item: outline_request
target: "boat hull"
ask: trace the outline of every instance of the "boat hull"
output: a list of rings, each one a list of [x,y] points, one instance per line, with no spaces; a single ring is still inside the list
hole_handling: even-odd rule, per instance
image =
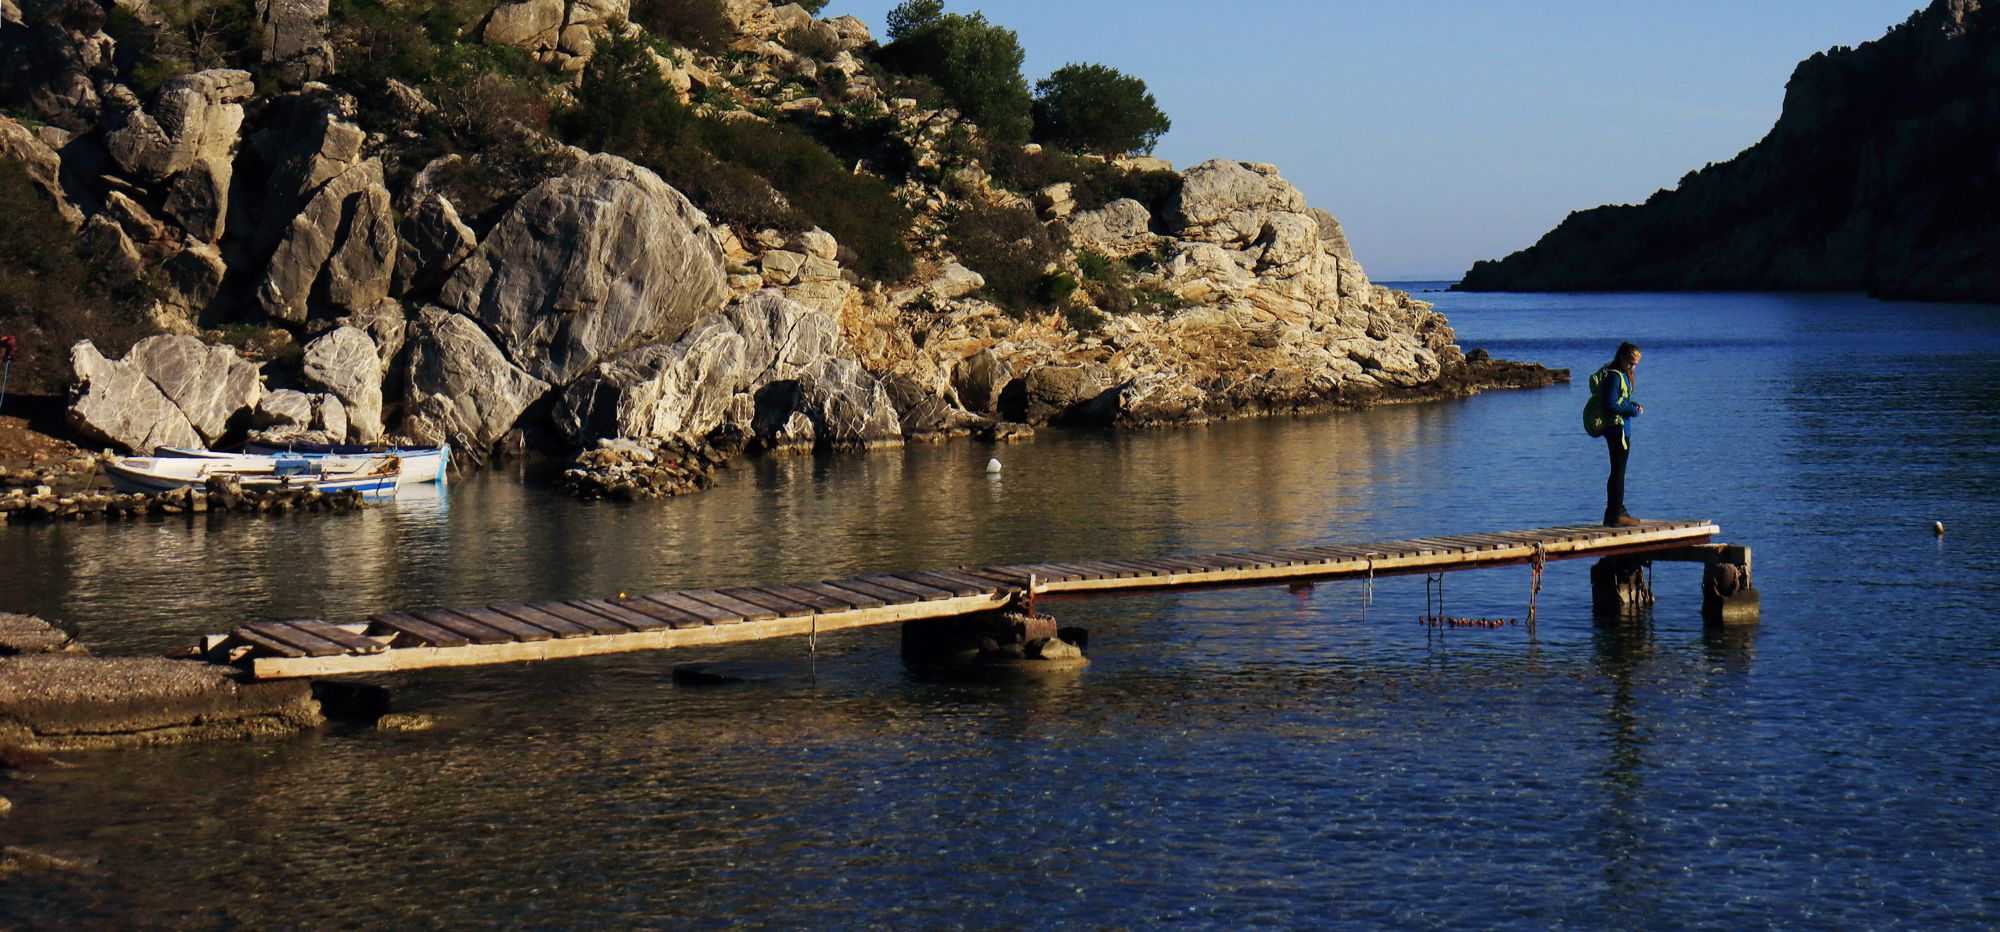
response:
[[[393,493],[399,481],[397,465],[387,458],[378,458],[350,471],[319,471],[282,473],[269,469],[245,469],[243,464],[226,460],[168,457],[128,457],[105,464],[106,475],[115,489],[127,493],[157,494],[177,489],[205,487],[210,477],[227,476],[234,477],[245,491],[311,489],[323,492],[354,491],[373,496]]]

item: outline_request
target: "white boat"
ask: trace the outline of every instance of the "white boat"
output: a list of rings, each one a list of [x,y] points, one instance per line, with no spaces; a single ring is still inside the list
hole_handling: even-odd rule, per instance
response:
[[[300,450],[278,449],[253,443],[251,453],[233,453],[183,447],[161,447],[155,452],[162,457],[180,457],[235,462],[248,466],[280,460],[299,460],[324,463],[327,471],[337,472],[358,468],[359,464],[386,456],[394,456],[400,464],[399,486],[443,481],[449,456],[449,446],[371,449],[362,447],[338,447]]]
[[[395,492],[401,469],[397,456],[357,458],[351,463],[328,464],[297,458],[250,457],[261,462],[175,456],[119,457],[104,466],[113,487],[124,492],[155,494],[180,488],[200,488],[213,476],[234,476],[245,490],[262,490],[310,488],[325,492],[356,490],[370,496]]]

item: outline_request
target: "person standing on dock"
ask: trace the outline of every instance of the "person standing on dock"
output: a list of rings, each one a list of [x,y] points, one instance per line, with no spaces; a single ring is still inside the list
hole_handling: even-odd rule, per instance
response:
[[[1626,511],[1624,503],[1625,479],[1630,450],[1630,419],[1642,414],[1644,409],[1632,399],[1633,373],[1642,356],[1638,345],[1624,341],[1618,348],[1613,359],[1591,376],[1591,388],[1604,413],[1609,414],[1609,422],[1603,433],[1609,454],[1610,466],[1604,524],[1608,526],[1632,526],[1639,522]]]

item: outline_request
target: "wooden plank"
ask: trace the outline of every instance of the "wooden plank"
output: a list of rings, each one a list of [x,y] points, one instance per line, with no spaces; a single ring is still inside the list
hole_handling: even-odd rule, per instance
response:
[[[569,621],[592,630],[599,636],[664,627],[664,623],[656,619],[639,617],[619,617],[560,601],[547,600],[521,604],[521,608],[536,611]],[[632,613],[619,613],[624,616]]]
[[[417,617],[432,624],[455,632],[478,644],[490,644],[519,639],[510,631],[486,625],[445,610],[427,609],[411,612]]]
[[[883,604],[880,600],[866,597],[846,590],[830,589],[815,583],[792,583],[788,584],[773,584],[766,587],[771,590],[814,606],[821,613],[843,612],[863,608],[878,608]]]
[[[1132,560],[1106,560],[1102,562],[1107,565],[1121,568],[1129,571],[1132,575],[1126,578],[1148,580],[1162,576],[1170,572],[1167,568]]]
[[[1056,582],[1073,580],[1083,578],[1080,574],[1068,564],[1056,563],[1021,564],[1021,568],[1025,569],[1034,574],[1038,580]]]
[[[837,586],[828,582],[793,582],[787,587],[808,592],[857,608],[881,608],[887,604],[880,596]],[[838,612],[838,608],[830,608],[830,612]]]
[[[885,605],[902,605],[924,601],[921,597],[905,591],[877,586],[859,579],[843,579],[823,582],[818,584],[848,591],[879,600]]]
[[[1280,551],[1250,551],[1245,554],[1249,557],[1255,559],[1268,566],[1279,567],[1294,566],[1307,562],[1321,562],[1316,559],[1309,558],[1303,555],[1291,554]]]
[[[987,578],[1014,588],[1026,588],[1030,574],[1024,570],[1003,566],[1001,567],[961,567],[956,571],[977,577]]]
[[[470,609],[457,608],[436,611],[499,631],[514,640],[525,641],[546,640],[553,636],[553,632],[543,628],[525,623],[502,614],[489,612],[483,617]],[[419,613],[428,618],[436,613]]]
[[[718,591],[730,597],[774,611],[781,617],[800,617],[815,614],[816,610],[812,605],[795,601],[774,593],[754,587],[734,587]]]
[[[1111,580],[1136,577],[1139,572],[1132,568],[1116,565],[1102,561],[1089,561],[1076,565],[1091,572],[1096,579]]]
[[[954,592],[901,578],[891,574],[869,574],[858,579],[883,588],[911,593],[926,601],[935,601],[954,597]]]
[[[288,644],[304,652],[306,656],[329,656],[350,653],[343,645],[308,631],[293,627],[290,621],[268,621],[246,626],[266,637]]]
[[[926,571],[910,571],[896,574],[899,578],[945,590],[956,596],[966,596],[997,591],[997,585],[972,583],[961,579]]]
[[[235,639],[286,658],[305,658],[308,654],[303,650],[281,640],[276,639],[262,633],[251,626],[242,626],[232,631],[231,636]]]
[[[535,625],[551,631],[558,637],[592,636],[610,633],[622,633],[631,629],[605,619],[590,616],[586,612],[584,619],[574,619],[554,614],[523,603],[504,603],[487,606],[486,610],[497,612],[526,623]]]
[[[996,592],[1020,588],[987,578],[983,578],[953,570],[926,570],[921,575],[935,576],[973,587],[977,592]]]
[[[362,653],[371,653],[387,649],[386,645],[376,640],[354,633],[343,628],[320,619],[296,619],[288,622],[292,627],[304,630],[340,645],[349,652]]]
[[[764,621],[775,620],[780,613],[761,605],[734,598],[712,589],[691,589],[676,591],[678,595],[707,604],[736,615],[745,621]]]
[[[741,615],[686,596],[680,593],[671,592],[639,597],[644,601],[676,609],[702,619],[706,624],[735,624],[741,623],[745,620]]]
[[[634,626],[636,630],[645,631],[698,626],[707,624],[705,619],[652,603],[628,598],[606,599],[585,598],[570,600],[564,603],[570,610],[594,614],[615,622]]]
[[[393,612],[373,615],[370,619],[371,630],[378,625],[400,635],[406,635],[419,642],[442,648],[462,647],[472,643],[471,639],[454,631],[434,625],[407,613]]]
[[[507,625],[525,626],[544,632],[545,636],[566,637],[582,636],[594,633],[578,625],[548,616],[540,616],[533,620],[517,617],[512,614],[499,611],[490,606],[456,608],[454,612],[490,626],[508,630]]]

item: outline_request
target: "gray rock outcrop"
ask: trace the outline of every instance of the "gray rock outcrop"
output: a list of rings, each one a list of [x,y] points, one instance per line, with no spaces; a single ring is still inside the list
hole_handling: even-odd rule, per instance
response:
[[[425,308],[410,326],[407,373],[403,394],[407,407],[402,433],[423,444],[448,442],[475,461],[482,459],[493,443],[512,429],[523,411],[548,391],[550,385],[515,366],[474,320],[436,308]]]
[[[256,0],[255,11],[260,31],[262,61],[280,65],[280,72],[289,84],[318,79],[333,71],[334,55],[325,28],[330,6],[329,0]]]
[[[148,180],[162,180],[192,166],[197,160],[214,157],[227,158],[234,154],[244,116],[242,103],[255,94],[250,73],[232,69],[212,69],[172,78],[161,87],[150,110],[140,108],[137,98],[120,86],[109,100],[105,144],[116,162],[127,171]]]
[[[149,379],[181,411],[205,444],[220,440],[232,425],[251,410],[264,393],[257,365],[244,360],[231,347],[206,344],[196,337],[181,335],[162,335],[138,341],[123,362]]]
[[[294,322],[306,321],[312,303],[322,301],[336,309],[350,311],[372,306],[389,294],[399,242],[389,194],[384,186],[381,161],[370,158],[327,181],[293,220],[274,254],[256,296],[260,306],[272,318]]]
[[[523,0],[497,6],[490,15],[481,34],[481,40],[488,45],[504,45],[537,52],[549,51],[556,48],[564,22],[566,9],[564,0]]]
[[[733,400],[775,381],[795,379],[813,365],[844,350],[839,328],[829,318],[767,289],[736,299],[720,314],[670,344],[643,347],[605,362],[566,389],[556,414],[558,427],[580,446],[603,436],[678,443],[699,442],[719,428],[735,422],[743,408]]]
[[[567,174],[544,182],[522,197],[444,285],[439,303],[478,318],[497,335],[511,358],[540,381],[565,386],[601,360],[641,345],[675,339],[720,305],[726,293],[724,261],[719,243],[704,214],[654,173],[617,156],[599,154],[588,157]]]
[[[821,449],[853,450],[900,443],[902,439],[901,416],[886,387],[854,360],[845,358],[823,358],[799,374],[794,404],[795,413],[804,415],[813,424],[815,446]]]
[[[201,438],[184,413],[142,371],[105,357],[87,339],[71,349],[71,366],[75,382],[68,411],[69,424],[85,439],[117,445],[128,451],[148,453],[160,446],[201,446]]]
[[[83,215],[66,200],[60,178],[62,166],[60,156],[26,127],[5,116],[0,116],[0,158],[20,165],[32,183],[45,194],[63,217],[73,226],[81,225]]]
[[[375,442],[383,438],[383,372],[377,346],[368,334],[351,326],[340,326],[305,346],[303,374],[308,383],[325,389],[341,400],[352,438],[361,442]]]
[[[1150,229],[1151,213],[1140,202],[1128,198],[1113,201],[1099,209],[1078,212],[1069,218],[1069,226],[1074,245],[1114,257],[1125,256],[1148,246],[1154,238]]]
[[[165,214],[190,235],[203,242],[216,243],[223,234],[227,214],[229,186],[233,175],[233,164],[225,157],[209,156],[197,160],[173,179],[164,206]]]

